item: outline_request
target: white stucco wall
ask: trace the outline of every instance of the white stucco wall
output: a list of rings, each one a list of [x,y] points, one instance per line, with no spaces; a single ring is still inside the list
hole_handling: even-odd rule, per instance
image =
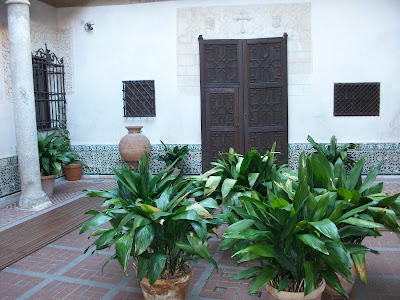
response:
[[[182,59],[185,49],[180,47],[179,15],[183,9],[188,8],[207,10],[207,7],[217,7],[209,10],[211,15],[222,6],[225,13],[223,17],[233,19],[239,8],[251,14],[251,7],[243,7],[243,1],[183,1],[107,7],[77,8],[58,9],[58,22],[73,30],[73,46],[75,92],[68,97],[68,122],[74,144],[117,144],[125,132],[124,125],[143,125],[145,133],[152,143],[159,143],[160,139],[168,143],[201,143],[200,101],[198,73],[182,79],[184,64],[191,64],[193,57],[187,56],[187,60]],[[288,47],[289,71],[289,143],[306,142],[306,136],[310,134],[319,141],[327,142],[334,133],[341,142],[398,142],[400,138],[400,125],[397,116],[400,112],[399,96],[400,91],[396,81],[400,60],[397,56],[399,52],[400,40],[395,37],[400,28],[399,14],[400,2],[395,0],[372,0],[367,3],[361,0],[341,1],[318,0],[314,1],[292,1],[297,4],[311,3],[310,20],[311,24],[310,43],[311,49],[302,49],[295,56],[290,55],[299,44],[292,43],[299,31],[291,34],[289,29]],[[381,82],[381,111],[379,117],[333,117],[333,83],[338,82],[377,82]],[[137,80],[154,79],[156,88],[156,102],[157,118],[123,118],[122,99],[122,80]],[[197,30],[207,38],[241,38],[270,37],[274,32],[269,29],[259,29],[256,15],[249,15],[254,19],[245,24],[250,30],[244,34],[235,31],[235,27],[215,33],[202,29],[201,24],[205,23],[204,19],[194,18],[187,24],[188,30],[193,30],[192,43],[197,44]],[[251,1],[251,5],[278,8],[291,3],[287,1],[259,1]],[[95,21],[94,31],[86,33],[81,25],[82,21]],[[283,33],[287,28],[282,23],[282,30],[275,30]]]
[[[167,143],[201,144],[201,136],[199,75],[197,69],[198,59],[197,36],[202,33],[205,38],[249,38],[282,36],[284,30],[288,32],[289,108],[289,143],[305,143],[308,133],[318,141],[327,142],[334,133],[341,142],[400,142],[400,88],[397,81],[400,64],[400,39],[396,38],[400,29],[400,0],[337,0],[286,1],[256,0],[252,1],[226,0],[178,1],[98,7],[54,8],[33,0],[31,8],[32,24],[32,50],[42,46],[44,41],[61,56],[66,57],[67,117],[73,145],[117,144],[126,131],[124,127],[128,125],[143,125],[145,134],[153,144],[158,144],[160,139]],[[333,117],[333,86],[335,82],[381,82],[381,111],[379,117]],[[155,80],[157,117],[153,118],[123,118],[122,80],[151,80]],[[7,75],[4,70],[4,46],[0,50],[0,115],[0,136],[5,143],[0,144],[0,157],[15,155],[15,136],[13,124],[12,105],[6,94]],[[4,45],[5,5],[3,0],[0,4],[0,36]],[[241,33],[242,23],[235,21],[242,11],[252,19],[243,23],[247,32]],[[84,32],[83,23],[94,20],[94,31]],[[280,27],[272,27],[272,17],[282,17]],[[309,6],[309,10],[296,11],[290,4]],[[204,16],[214,18],[214,27],[205,21]],[[186,34],[190,33],[189,42],[181,38]],[[184,18],[188,11],[192,14],[188,21]],[[251,2],[251,7],[242,5]],[[183,47],[181,41],[189,45]]]
[[[291,141],[299,141],[309,133],[318,140],[325,141],[334,133],[344,142],[400,142],[400,89],[398,72],[400,68],[400,41],[397,37],[400,29],[400,1],[395,0],[371,1],[353,0],[349,1],[343,0],[337,1],[321,0],[312,2],[313,71],[313,96],[301,105],[291,105],[289,113],[289,119],[294,130],[290,131]],[[333,117],[333,82],[381,82],[380,117]],[[300,113],[312,117],[303,118]],[[311,120],[310,126],[303,126]],[[309,113],[311,107],[313,111]]]
[[[0,138],[2,142],[0,144],[0,159],[5,157],[16,156],[16,143],[14,121],[14,115],[13,102],[11,90],[10,73],[8,49],[9,47],[7,21],[7,8],[4,1],[0,1]],[[32,51],[37,50],[44,47],[44,43],[47,43],[49,49],[56,49],[58,44],[57,29],[57,19],[56,8],[50,6],[38,1],[32,0],[30,8],[31,43],[32,47]]]

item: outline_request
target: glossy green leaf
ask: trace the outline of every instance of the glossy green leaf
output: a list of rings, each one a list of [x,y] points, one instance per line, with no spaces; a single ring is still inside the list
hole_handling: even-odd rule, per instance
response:
[[[254,293],[266,284],[271,280],[278,274],[279,270],[279,269],[272,266],[264,266],[262,270],[254,279],[251,284],[251,289],[250,287],[249,293]]]
[[[334,271],[330,270],[320,270],[320,272],[322,276],[326,281],[331,286],[340,293],[344,295],[344,296],[348,298],[348,296],[346,292],[343,288],[338,277],[337,276]]]
[[[136,230],[138,228],[151,224],[151,220],[150,220],[139,215],[137,215],[134,219],[132,230]]]
[[[349,224],[367,228],[376,228],[383,227],[383,225],[378,223],[365,220],[352,217],[349,218],[342,221],[341,222]]]
[[[368,189],[370,185],[374,182],[376,178],[379,173],[381,167],[383,163],[384,162],[381,162],[377,165],[375,165],[371,167],[364,181],[359,190],[359,193],[361,193]]]
[[[350,171],[346,181],[346,188],[349,190],[353,190],[356,186],[357,182],[358,182],[361,175],[362,170],[364,166],[365,158],[365,154],[364,156],[360,158]]]
[[[217,201],[216,201],[212,198],[208,198],[199,202],[200,205],[206,208],[218,209],[219,207]]]
[[[311,214],[310,219],[312,221],[317,221],[321,220],[326,213],[329,203],[330,194],[329,192],[325,194],[320,198]]]
[[[139,256],[141,254],[149,247],[153,240],[155,235],[154,227],[151,225],[147,225],[138,229],[135,235],[135,256]]]
[[[345,249],[341,246],[332,241],[326,241],[325,244],[330,254],[328,255],[321,254],[321,258],[329,265],[341,274],[350,281],[353,282],[353,279],[350,271],[351,267],[351,262],[350,253]]]
[[[222,197],[225,198],[229,193],[235,185],[237,181],[237,180],[229,178],[227,178],[223,181],[221,189]]]
[[[92,218],[85,222],[81,228],[79,234],[81,234],[90,229],[96,228],[96,227],[101,225],[109,221],[112,217],[109,216],[103,213],[99,213]]]
[[[369,207],[368,210],[373,215],[375,220],[380,222],[389,227],[395,228],[399,228],[399,225],[397,217],[394,211],[390,209],[377,207]]]
[[[308,222],[321,233],[327,237],[332,239],[333,240],[339,241],[341,239],[340,238],[337,227],[336,226],[331,220],[327,219],[323,219],[323,220],[316,222]]]
[[[221,176],[210,176],[207,180],[205,185],[204,196],[206,197],[214,192],[217,188],[222,178]]]
[[[149,262],[148,274],[149,284],[152,286],[159,277],[164,268],[166,262],[167,256],[167,255],[159,253],[152,253]]]
[[[143,278],[148,276],[149,264],[150,258],[144,255],[142,255],[138,257],[137,276],[137,282],[141,282],[141,281]]]
[[[326,247],[324,242],[315,235],[313,234],[300,234],[296,236],[306,245],[318,251],[327,255],[329,255],[329,252]]]
[[[125,234],[115,242],[115,249],[117,258],[123,268],[123,270],[126,274],[126,269],[131,253],[132,249],[133,239],[132,235],[129,232]]]
[[[257,244],[250,246],[238,251],[233,254],[233,256],[235,256],[248,252],[255,254],[259,256],[266,257],[278,257],[277,252],[273,246],[268,244]]]
[[[263,267],[259,266],[254,266],[256,267],[251,267],[239,273],[232,277],[230,278],[233,280],[246,280],[257,276],[263,269]]]
[[[319,267],[318,263],[306,261],[303,261],[304,271],[305,269],[304,288],[304,293],[305,297],[307,295],[317,288],[318,272]]]
[[[339,203],[332,213],[329,217],[330,220],[334,222],[342,216],[343,208],[343,203]]]
[[[367,278],[365,260],[365,253],[359,253],[355,254],[352,254],[352,258],[356,268],[356,270],[358,274],[361,281],[365,284],[367,284]]]
[[[250,188],[252,188],[257,180],[260,174],[261,173],[249,173],[248,176],[248,180]]]
[[[224,234],[227,234],[233,232],[240,232],[251,227],[255,222],[254,220],[248,219],[244,219],[246,220],[241,220],[231,225],[226,229]]]
[[[217,268],[216,263],[211,257],[210,254],[207,239],[206,241],[202,241],[199,236],[195,233],[191,232],[187,232],[186,236],[190,244],[195,251],[197,255],[208,260],[213,263]]]
[[[397,194],[390,196],[387,197],[379,201],[379,203],[375,205],[377,206],[380,207],[388,207],[392,205],[398,198],[400,194],[399,192],[398,194]]]
[[[187,220],[200,222],[202,221],[201,219],[195,210],[189,210],[181,213],[177,214],[172,217],[172,220]]]
[[[242,239],[254,241],[264,241],[266,240],[270,242],[274,242],[274,237],[271,231],[262,231],[254,229],[249,228],[239,232],[233,232],[225,233],[224,236],[226,238]]]

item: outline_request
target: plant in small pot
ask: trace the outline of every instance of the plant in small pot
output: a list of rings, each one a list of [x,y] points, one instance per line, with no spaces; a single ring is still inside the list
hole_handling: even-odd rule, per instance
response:
[[[87,164],[82,161],[82,157],[72,151],[70,143],[69,131],[65,128],[60,128],[55,136],[62,138],[64,138],[68,145],[66,148],[67,152],[65,154],[65,158],[62,165],[65,176],[68,181],[76,181],[81,179],[82,171],[83,167],[88,168]]]
[[[186,158],[187,153],[188,154],[189,150],[188,145],[185,145],[181,147],[175,146],[171,149],[162,142],[164,141],[160,141],[162,144],[164,148],[164,152],[163,154],[158,156],[157,159],[161,161],[166,162],[165,163],[167,167],[173,165],[173,166],[177,166],[177,170],[173,171],[175,175],[180,172],[181,166],[182,168],[181,164]]]
[[[320,299],[325,286],[325,281],[329,283],[336,289],[347,296],[333,270],[337,270],[345,277],[352,281],[350,269],[351,265],[350,253],[342,243],[336,226],[330,219],[333,213],[327,214],[327,208],[331,198],[335,197],[334,193],[326,191],[318,195],[312,194],[309,189],[308,182],[308,173],[304,151],[300,156],[299,165],[298,184],[294,184],[291,180],[280,176],[276,170],[272,171],[273,182],[267,193],[266,197],[254,191],[251,197],[245,196],[238,197],[243,207],[232,207],[233,212],[228,212],[220,217],[233,224],[225,230],[223,242],[221,246],[222,251],[234,247],[233,257],[237,257],[237,263],[252,261],[258,261],[261,265],[252,267],[236,275],[231,279],[252,279],[250,292],[254,292],[265,285],[271,299]],[[237,215],[241,217],[240,221]]]
[[[80,158],[79,156],[69,151],[69,141],[63,137],[57,136],[55,132],[51,134],[46,133],[45,137],[39,132],[37,132],[38,144],[39,158],[40,170],[42,178],[42,187],[47,196],[51,197],[53,194],[56,175],[60,175],[61,171],[62,164],[66,161],[70,161],[72,157]]]
[[[122,168],[120,171],[114,170],[117,180],[118,188],[101,191],[89,191],[87,197],[105,197],[104,211],[88,211],[95,216],[82,226],[80,233],[93,229],[105,223],[110,222],[113,228],[101,228],[94,231],[90,236],[100,236],[86,251],[92,246],[97,250],[110,248],[115,244],[114,252],[110,259],[117,259],[126,273],[129,258],[133,256],[133,264],[144,295],[145,299],[185,299],[188,283],[192,273],[191,267],[187,262],[198,257],[206,259],[217,265],[210,254],[208,244],[208,233],[213,233],[213,229],[220,224],[218,219],[213,218],[209,211],[218,207],[216,202],[211,199],[199,202],[186,200],[191,188],[191,183],[183,179],[183,174],[173,175],[172,165],[157,175],[152,175],[149,169],[146,151],[136,171]]]

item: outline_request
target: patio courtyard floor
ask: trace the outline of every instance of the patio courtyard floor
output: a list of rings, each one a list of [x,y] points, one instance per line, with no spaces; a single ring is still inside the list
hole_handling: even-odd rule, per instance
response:
[[[108,251],[101,251],[92,255],[83,253],[87,246],[95,240],[88,240],[88,234],[78,235],[79,228],[20,260],[0,271],[0,300],[5,299],[143,299],[139,285],[136,281],[134,271],[131,266],[129,276],[125,277],[116,259],[109,263],[102,272],[101,268],[110,255]],[[218,262],[219,270],[215,269],[212,264],[202,260],[197,264],[193,264],[193,276],[191,280],[187,299],[232,299],[243,300],[269,299],[266,292],[263,288],[253,294],[248,294],[248,281],[230,280],[231,276],[243,270],[244,266],[237,266],[229,252],[219,250],[220,239],[212,238],[209,243],[213,258]],[[397,234],[384,230],[380,239],[366,238],[364,244],[379,251],[380,255],[367,254],[367,262],[368,284],[365,286],[357,279],[350,299],[360,299],[381,300],[400,299],[400,239]],[[78,182],[72,182],[62,181],[57,184],[54,196],[52,198],[53,206],[41,212],[33,212],[21,210],[12,205],[0,209],[0,232],[8,229],[22,222],[28,222],[33,218],[39,218],[44,212],[81,198],[85,194],[81,191],[86,188],[93,189],[106,189],[116,185],[113,179],[86,179]],[[385,192],[392,194],[400,192],[400,177],[394,176],[383,176],[380,181],[385,181]],[[345,299],[341,297],[333,298],[324,294],[322,300]],[[223,232],[225,226],[221,226],[219,233]]]

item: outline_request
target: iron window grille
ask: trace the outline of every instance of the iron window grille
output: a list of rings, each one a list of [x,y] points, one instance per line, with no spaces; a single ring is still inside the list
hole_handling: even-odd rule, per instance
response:
[[[380,104],[380,83],[374,82],[369,83],[334,83],[334,116],[379,116]]]
[[[123,81],[123,90],[124,112],[124,117],[156,117],[155,102],[155,95],[154,80],[144,80],[142,81]]]
[[[64,78],[64,67],[63,58],[58,59],[56,55],[48,49],[46,44],[45,49],[41,48],[32,54],[33,76],[37,129],[40,131],[53,130],[66,127],[66,104]]]

